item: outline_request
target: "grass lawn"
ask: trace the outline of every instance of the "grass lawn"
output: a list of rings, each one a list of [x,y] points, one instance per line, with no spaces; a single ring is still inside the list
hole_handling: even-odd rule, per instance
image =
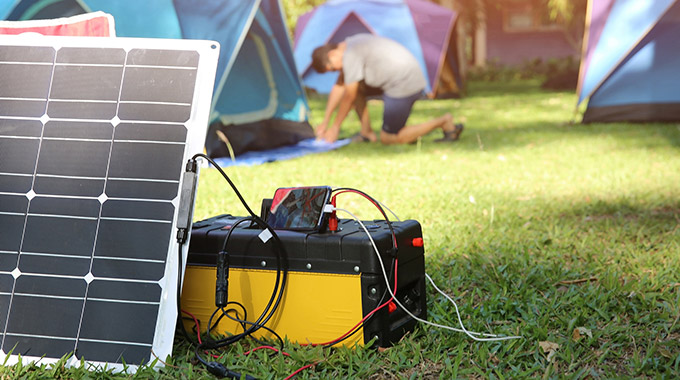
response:
[[[222,361],[230,368],[263,379],[282,379],[303,365],[319,362],[315,367],[300,372],[298,379],[489,378],[577,378],[680,377],[680,124],[569,124],[574,117],[575,94],[563,92],[543,92],[534,81],[507,83],[469,83],[468,96],[459,100],[418,101],[409,122],[421,122],[447,111],[465,122],[466,128],[459,143],[434,144],[441,132],[435,132],[416,144],[403,146],[357,143],[332,152],[253,167],[234,167],[226,170],[253,209],[259,209],[261,198],[270,197],[278,186],[326,185],[359,188],[390,207],[402,219],[418,219],[424,231],[427,270],[440,287],[457,301],[468,330],[519,336],[523,339],[500,342],[475,342],[464,335],[421,325],[393,348],[378,351],[366,348],[306,348],[290,343],[285,349],[292,357],[272,356],[261,350],[247,357],[240,354],[252,346],[248,341],[228,348]],[[225,213],[245,216],[245,211],[215,169],[201,172],[195,220]],[[50,378],[123,378],[127,376],[55,367],[0,367],[0,379],[39,376]],[[137,377],[211,379],[207,371],[190,361],[194,353],[179,345],[169,366],[157,373],[143,369]],[[430,321],[458,326],[453,306],[431,289],[427,295]],[[370,204],[358,197],[345,196],[339,205],[366,219],[379,218]],[[322,120],[324,103],[322,98],[312,98],[312,124]],[[343,136],[358,131],[358,121],[353,117],[344,125]],[[379,128],[381,103],[371,109],[375,129]]]

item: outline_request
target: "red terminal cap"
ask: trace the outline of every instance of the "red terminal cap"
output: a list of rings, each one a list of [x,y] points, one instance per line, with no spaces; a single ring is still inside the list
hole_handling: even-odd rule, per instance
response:
[[[334,232],[338,231],[338,220],[337,215],[335,210],[330,214],[328,222],[328,230],[332,232]],[[335,208],[336,204],[335,197],[331,197],[331,203]]]
[[[417,237],[419,238],[414,238],[412,241],[412,246],[417,247],[422,247],[424,246],[424,242],[422,237]]]
[[[393,313],[397,308],[396,304],[392,301],[390,301],[387,306],[388,306],[388,311],[389,313]]]
[[[338,219],[336,215],[335,211],[333,211],[330,216],[328,222],[328,230],[334,232],[338,230]]]

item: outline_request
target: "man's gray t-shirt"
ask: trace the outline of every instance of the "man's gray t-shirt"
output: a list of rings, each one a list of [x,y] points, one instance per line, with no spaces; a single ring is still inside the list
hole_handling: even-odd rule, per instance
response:
[[[346,49],[343,56],[343,74],[345,83],[351,83],[364,80],[366,85],[382,89],[385,95],[395,98],[407,97],[421,92],[426,87],[426,82],[417,59],[402,45],[390,39],[369,34],[357,34],[346,39]]]

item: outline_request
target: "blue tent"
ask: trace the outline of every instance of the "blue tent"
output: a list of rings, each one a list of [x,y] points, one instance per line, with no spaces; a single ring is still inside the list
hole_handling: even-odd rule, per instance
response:
[[[589,0],[587,20],[578,90],[579,103],[589,99],[582,122],[617,121],[645,122],[650,121],[680,121],[680,51],[677,40],[680,35],[680,0],[657,0],[651,1],[629,0]]]
[[[295,64],[279,0],[25,0],[4,0],[0,7],[0,19],[13,20],[48,19],[101,10],[114,16],[117,37],[130,37],[205,39],[219,41],[221,48],[214,94],[212,120],[206,143],[207,152],[214,157],[229,155],[229,147],[236,154],[249,150],[259,150],[294,144],[303,139],[313,137],[313,131],[307,120],[309,108]],[[225,138],[229,141],[231,147],[224,145]]]

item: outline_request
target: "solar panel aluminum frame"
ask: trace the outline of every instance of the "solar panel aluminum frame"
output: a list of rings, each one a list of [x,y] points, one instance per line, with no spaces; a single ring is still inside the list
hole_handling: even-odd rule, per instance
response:
[[[80,366],[82,357],[87,364],[121,371],[134,370],[159,358],[158,365],[171,354],[177,315],[176,297],[180,248],[175,238],[185,162],[194,154],[202,151],[209,119],[219,48],[215,41],[126,38],[21,36],[0,36],[0,162],[0,197],[0,302],[0,358],[8,357],[6,365],[31,362],[52,363],[71,352],[67,365]],[[69,252],[86,238],[50,235],[79,224],[96,224],[89,255]],[[80,315],[75,336],[66,334],[67,326],[53,327],[54,335],[41,332],[71,310]],[[126,243],[135,252],[137,243],[166,255],[155,260],[127,256]],[[136,324],[153,326],[153,337],[144,329],[145,341],[106,338],[106,334],[135,335]],[[71,262],[81,263],[88,260],[90,267],[86,274],[51,273],[61,266],[71,271]],[[68,207],[74,205],[95,205],[99,213],[96,217],[80,215]],[[130,361],[122,354],[110,361],[106,356],[120,348],[129,353],[139,348],[144,354]],[[150,280],[133,278],[135,270],[144,278],[143,267],[156,264],[157,276]],[[30,349],[22,339],[51,346],[52,355]],[[108,316],[106,310],[117,305],[131,306],[132,313]],[[154,301],[136,299],[139,287],[153,288]],[[89,182],[103,182],[101,195],[86,194]],[[88,173],[100,160],[107,169],[103,178]],[[163,226],[159,239],[145,239],[145,230],[153,230]],[[108,157],[86,154],[108,143]],[[135,309],[150,304],[155,312],[136,316]],[[32,161],[22,159],[28,145],[36,147]],[[73,344],[73,348],[55,355],[53,346]],[[33,320],[34,331],[21,331],[23,320]],[[41,75],[49,78],[49,86],[40,97]],[[35,246],[56,247],[47,254],[31,251]],[[11,239],[11,230],[21,229],[20,244]],[[128,319],[129,331],[122,331],[114,324]],[[27,205],[25,210],[11,210],[17,199]],[[158,165],[171,174],[154,178]],[[165,217],[157,217],[147,210],[165,209]],[[40,55],[52,51],[52,61],[41,62]],[[86,290],[74,296],[67,283]],[[129,274],[115,267],[120,264],[135,269]],[[95,125],[111,131],[106,140]],[[30,227],[45,222],[40,235]],[[85,332],[89,324],[90,334],[101,334],[105,338],[87,337]],[[106,59],[123,56],[122,64]],[[34,135],[22,126],[35,125]],[[82,309],[61,307],[71,304],[82,305]],[[163,166],[163,160],[171,161],[170,170]],[[56,283],[63,287],[50,296]],[[79,176],[60,175],[70,170]],[[39,305],[32,309],[18,308],[27,305]],[[106,92],[117,92],[117,96],[107,97]],[[154,318],[149,321],[141,320],[148,314]],[[140,193],[149,194],[149,198],[138,198]],[[104,224],[120,226],[107,230]],[[12,260],[16,260],[16,268],[11,270]]]

